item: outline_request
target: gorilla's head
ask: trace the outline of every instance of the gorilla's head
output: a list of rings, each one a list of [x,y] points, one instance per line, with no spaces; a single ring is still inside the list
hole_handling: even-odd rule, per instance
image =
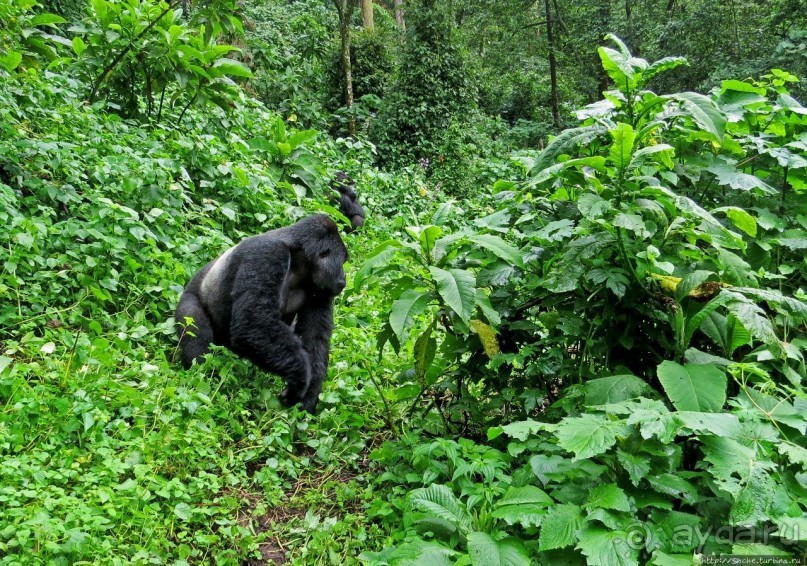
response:
[[[357,195],[355,191],[355,181],[345,173],[340,171],[336,175],[330,186],[339,193],[339,206],[340,210],[349,220],[351,224],[351,229],[346,231],[352,231],[363,225],[365,221],[365,213],[362,207],[357,200]]]
[[[294,225],[295,230],[299,227],[298,236],[302,245],[304,254],[309,262],[312,281],[317,288],[332,296],[338,295],[344,288],[346,284],[344,265],[348,258],[348,252],[339,234],[337,224],[328,216],[324,214],[317,214],[306,218]]]

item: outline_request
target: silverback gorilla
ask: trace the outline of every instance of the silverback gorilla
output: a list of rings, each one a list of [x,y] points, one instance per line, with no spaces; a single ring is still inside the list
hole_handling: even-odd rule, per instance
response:
[[[336,173],[334,180],[331,182],[331,187],[339,192],[339,206],[340,210],[350,222],[352,228],[348,232],[356,229],[363,225],[365,221],[365,213],[357,199],[357,195],[355,191],[355,183],[353,179],[342,171]]]
[[[334,221],[326,214],[315,214],[289,226],[245,239],[202,268],[192,279],[184,290],[175,313],[182,363],[186,367],[205,353],[211,343],[221,345],[250,360],[262,369],[279,374],[287,385],[279,397],[287,406],[300,402],[305,410],[314,412],[327,370],[333,322],[333,300],[345,287],[344,263],[349,256]]]

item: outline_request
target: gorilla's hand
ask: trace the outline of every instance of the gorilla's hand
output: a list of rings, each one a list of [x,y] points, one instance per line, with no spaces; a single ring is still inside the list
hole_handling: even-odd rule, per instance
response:
[[[283,405],[289,407],[301,402],[305,397],[311,383],[312,377],[312,369],[310,356],[307,351],[302,350],[301,357],[304,363],[305,372],[304,383],[301,383],[299,388],[294,391],[290,391],[288,385],[277,395]]]

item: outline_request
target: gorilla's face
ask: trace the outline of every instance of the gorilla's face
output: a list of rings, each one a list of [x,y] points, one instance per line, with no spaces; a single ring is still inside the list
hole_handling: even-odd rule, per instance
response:
[[[346,279],[344,269],[344,264],[348,258],[348,253],[342,241],[338,236],[329,239],[329,245],[318,252],[315,258],[313,258],[313,266],[312,279],[316,287],[324,291],[328,294],[334,296],[338,295],[346,287]]]

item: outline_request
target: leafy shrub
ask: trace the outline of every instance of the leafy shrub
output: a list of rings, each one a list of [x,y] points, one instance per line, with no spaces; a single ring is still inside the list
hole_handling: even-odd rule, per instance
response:
[[[164,104],[181,109],[177,120],[181,121],[190,105],[211,102],[224,109],[230,108],[238,96],[232,77],[251,77],[251,72],[243,64],[225,56],[238,48],[216,43],[217,33],[207,33],[204,25],[196,28],[182,20],[182,10],[166,2],[110,2],[106,0],[95,0],[89,15],[81,25],[73,26],[72,49],[78,57],[78,68],[91,86],[88,99],[93,102],[101,95],[105,96],[109,105],[127,117],[143,114],[145,119],[161,122]]]
[[[374,454],[389,469],[380,479],[391,493],[370,510],[392,530],[387,550],[362,555],[368,564],[402,564],[426,554],[433,563],[489,564],[496,559],[510,563],[689,564],[696,553],[797,555],[804,551],[805,487],[800,479],[807,465],[803,415],[807,308],[804,293],[805,208],[801,141],[790,141],[807,127],[807,112],[786,90],[796,77],[777,69],[757,83],[727,80],[712,98],[694,93],[659,95],[645,89],[650,79],[685,62],[673,57],[651,63],[632,56],[620,40],[610,37],[617,48],[601,47],[598,54],[615,87],[602,100],[577,112],[583,125],[562,132],[541,152],[521,156],[526,182],[498,182],[502,203],[490,214],[451,232],[435,225],[408,229],[418,243],[392,240],[378,247],[359,272],[386,278],[390,317],[378,341],[412,353],[412,370],[388,396],[426,414],[426,430],[451,430],[480,440],[486,423],[489,444],[412,436],[379,448]]]

